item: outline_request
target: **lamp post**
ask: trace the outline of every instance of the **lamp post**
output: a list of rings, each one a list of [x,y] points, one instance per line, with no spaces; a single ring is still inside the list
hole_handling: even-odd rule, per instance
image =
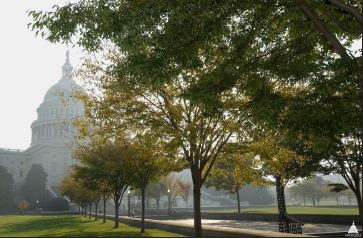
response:
[[[171,213],[171,192],[169,188],[168,190],[168,214],[170,217]]]
[[[130,205],[131,205],[130,200],[131,195],[129,194],[131,193],[129,189],[128,192],[128,196],[127,194],[128,200],[128,216],[130,217],[131,216],[131,212]]]
[[[37,208],[39,208],[39,200],[36,201]]]

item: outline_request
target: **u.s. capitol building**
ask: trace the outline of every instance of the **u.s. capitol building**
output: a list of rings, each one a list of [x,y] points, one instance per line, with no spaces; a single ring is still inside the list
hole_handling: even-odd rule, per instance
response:
[[[48,175],[47,182],[47,187],[56,186],[69,171],[71,165],[75,164],[75,159],[72,158],[72,149],[74,146],[74,137],[77,133],[71,122],[75,118],[83,115],[84,109],[83,104],[72,97],[72,92],[83,89],[75,83],[72,77],[72,67],[69,61],[69,52],[67,51],[65,64],[62,67],[62,76],[60,80],[48,90],[44,97],[43,101],[37,109],[37,118],[31,125],[32,134],[30,147],[26,150],[8,149],[0,148],[0,165],[5,166],[13,176],[15,186],[20,186],[23,182],[30,169],[33,164],[41,164]]]

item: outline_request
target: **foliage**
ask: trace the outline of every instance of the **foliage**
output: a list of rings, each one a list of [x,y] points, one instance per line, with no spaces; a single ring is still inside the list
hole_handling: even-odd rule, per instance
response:
[[[243,201],[248,201],[250,206],[251,205],[270,205],[274,203],[275,202],[274,195],[265,187],[253,187],[250,185],[245,185],[240,191],[240,200]]]
[[[24,196],[25,200],[29,201],[30,207],[34,207],[38,206],[37,201],[39,201],[39,207],[45,207],[47,203],[46,200],[46,188],[47,174],[41,164],[33,164],[30,169],[25,179],[24,184],[22,188],[22,192]]]
[[[67,200],[63,198],[58,197],[53,199],[52,199],[48,202],[47,209],[50,211],[68,211],[69,209],[69,204]]]
[[[327,185],[330,187],[331,187],[330,190],[332,192],[339,193],[348,189],[349,188],[345,185],[340,183],[331,183]]]
[[[270,175],[274,177],[280,177],[283,185],[285,185],[292,180],[304,176],[311,172],[303,170],[309,159],[300,154],[295,150],[289,147],[284,141],[284,137],[280,134],[281,135],[273,134],[266,134],[257,140],[253,141],[249,146],[251,151],[258,155],[259,160],[261,165],[264,172],[264,176]]]
[[[20,201],[18,205],[18,209],[23,210],[27,209],[29,207],[29,203],[25,200],[21,200],[23,201]]]
[[[177,183],[179,187],[179,194],[183,199],[185,201],[186,207],[187,208],[189,207],[188,204],[189,199],[192,194],[193,187],[192,182],[188,181],[184,181],[180,179],[177,179]]]
[[[329,193],[328,182],[324,181],[321,177],[317,176],[313,177],[312,177],[305,179],[301,182],[289,188],[288,189],[290,193],[294,196],[298,196],[303,197],[304,201],[304,207],[306,204],[306,197],[311,198],[312,202],[315,207],[315,201],[317,201],[319,207],[320,202],[322,198],[330,197]]]
[[[7,170],[4,166],[0,166],[0,191],[2,195],[0,198],[0,211],[10,211],[15,208],[14,207],[13,190],[13,177]]]
[[[160,200],[162,196],[166,195],[167,191],[167,188],[165,184],[160,180],[159,181],[155,183],[156,182],[149,184],[149,185],[146,190],[146,194],[150,197],[155,199],[156,203],[156,208],[159,209],[160,207]]]
[[[214,186],[218,190],[225,190],[234,193],[238,191],[246,184],[252,184],[256,186],[261,185],[264,183],[259,167],[258,162],[253,154],[249,153],[242,154],[234,153],[230,153],[221,154],[221,156],[216,163],[216,165],[211,172],[211,174],[206,183],[206,187]]]
[[[106,188],[112,195],[115,205],[115,228],[119,227],[118,216],[118,211],[121,204],[122,198],[128,186],[131,173],[127,168],[129,157],[127,147],[124,142],[120,141],[102,140],[101,142],[95,139],[91,143],[79,146],[75,152],[75,157],[81,161],[82,165],[76,167],[76,177],[80,178],[83,184],[90,190],[91,198],[95,199],[96,193],[100,198],[100,193]]]

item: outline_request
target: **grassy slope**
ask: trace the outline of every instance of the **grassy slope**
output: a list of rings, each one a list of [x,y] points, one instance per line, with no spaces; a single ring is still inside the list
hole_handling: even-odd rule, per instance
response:
[[[128,225],[120,224],[120,229],[113,229],[113,222],[109,221],[104,224],[100,221],[94,221],[94,219],[83,218],[79,216],[28,216],[0,216],[0,237],[180,237],[181,235],[176,234],[154,229],[147,229],[145,233],[142,235],[139,228],[127,226]]]
[[[288,214],[311,214],[332,215],[358,215],[358,209],[352,208],[330,208],[308,207],[287,207],[287,210]],[[267,208],[242,208],[241,211],[243,213],[277,213],[277,207],[271,207]],[[237,209],[229,209],[227,210],[207,210],[207,212],[222,212],[226,213],[237,212]]]

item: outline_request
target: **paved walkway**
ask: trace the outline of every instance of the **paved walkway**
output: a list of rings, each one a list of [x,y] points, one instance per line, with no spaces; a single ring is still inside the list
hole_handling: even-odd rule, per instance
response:
[[[278,231],[277,223],[272,222],[258,221],[247,221],[225,220],[219,220],[203,219],[202,222],[203,225],[217,226],[226,227],[238,228],[247,229],[253,229],[269,231]],[[303,225],[303,234],[318,233],[326,233],[348,231],[351,225],[322,224],[307,224],[309,223]],[[192,225],[194,224],[194,219],[181,219],[179,220],[169,220],[171,221],[180,222]]]

